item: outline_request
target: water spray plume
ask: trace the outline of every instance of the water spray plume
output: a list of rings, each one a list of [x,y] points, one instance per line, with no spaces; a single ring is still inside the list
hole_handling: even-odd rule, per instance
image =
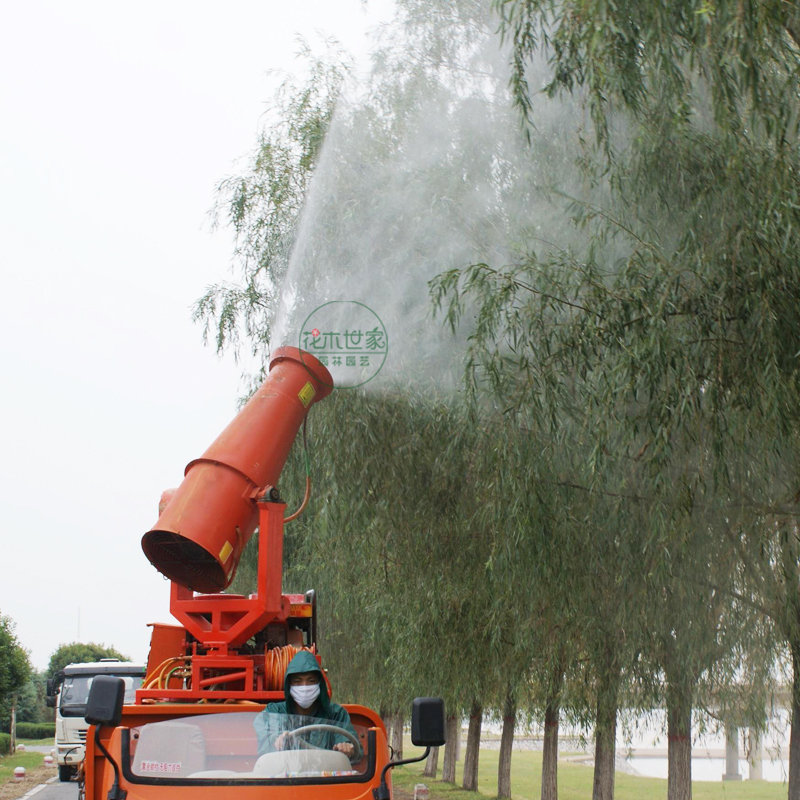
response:
[[[400,20],[393,30],[392,45],[380,51],[368,90],[342,95],[315,172],[284,281],[272,341],[302,345],[303,323],[315,309],[331,301],[355,301],[371,308],[384,323],[390,344],[381,376],[365,385],[370,392],[394,383],[435,386],[439,390],[458,385],[465,343],[475,321],[465,314],[456,337],[434,316],[428,281],[447,270],[483,262],[499,267],[518,262],[531,246],[565,248],[577,245],[583,235],[572,226],[565,195],[579,196],[584,190],[565,131],[577,131],[583,122],[578,99],[558,101],[535,97],[532,112],[536,127],[529,144],[508,90],[511,52],[496,33],[497,20],[476,5],[476,18],[468,21],[442,7],[440,30],[415,31],[414,22]],[[442,37],[438,61],[417,61],[409,54],[424,51],[421,35]],[[545,85],[548,67],[544,57],[531,66],[530,85]],[[339,304],[340,316],[331,316],[330,329],[343,331],[352,326],[345,303]],[[343,385],[338,372],[331,366],[336,385]]]

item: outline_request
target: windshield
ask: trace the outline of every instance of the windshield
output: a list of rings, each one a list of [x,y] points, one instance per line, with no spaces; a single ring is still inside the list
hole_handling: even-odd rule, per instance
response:
[[[60,693],[60,711],[62,716],[69,717],[84,717],[89,693],[94,676],[90,675],[75,675],[65,677]],[[113,676],[122,678],[125,684],[124,704],[132,704],[135,700],[136,689],[141,687],[143,680],[141,676],[124,675],[120,676]],[[107,676],[113,673],[102,673]]]
[[[179,783],[248,780],[256,782],[306,779],[310,782],[343,782],[368,779],[374,772],[374,737],[365,727],[346,722],[268,712],[240,712],[236,713],[209,713],[151,723],[131,729],[123,766],[126,776],[133,782]]]

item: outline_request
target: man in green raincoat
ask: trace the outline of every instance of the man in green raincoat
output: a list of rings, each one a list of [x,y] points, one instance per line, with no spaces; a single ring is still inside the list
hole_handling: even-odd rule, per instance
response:
[[[288,733],[305,725],[323,723],[341,728],[356,736],[348,712],[341,706],[331,701],[328,696],[326,683],[316,658],[309,651],[301,651],[289,662],[284,681],[285,702],[269,703],[254,723],[258,739],[259,754],[275,750],[291,749],[297,747],[295,739],[300,737],[309,744],[315,747],[340,751],[350,758],[354,755],[355,749],[345,736],[328,730],[316,730],[305,732],[294,738]]]

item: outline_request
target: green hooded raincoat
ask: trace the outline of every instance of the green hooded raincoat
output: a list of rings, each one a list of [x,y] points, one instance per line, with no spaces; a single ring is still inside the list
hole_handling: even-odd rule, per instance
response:
[[[343,707],[331,701],[327,693],[327,684],[316,659],[309,651],[300,651],[288,665],[284,681],[284,702],[269,703],[261,714],[255,719],[254,726],[258,737],[259,755],[274,750],[274,743],[280,734],[319,721],[346,729],[356,735],[348,713]],[[291,674],[314,672],[319,673],[320,693],[308,716],[298,714],[296,705],[291,696],[289,680]],[[311,745],[330,750],[335,744],[349,742],[344,736],[327,731],[312,731],[300,736]]]

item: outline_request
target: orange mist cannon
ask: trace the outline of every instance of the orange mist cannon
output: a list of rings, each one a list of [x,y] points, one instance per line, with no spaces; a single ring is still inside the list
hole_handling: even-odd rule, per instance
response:
[[[162,574],[185,587],[199,592],[217,592],[227,588],[234,575],[242,552],[258,524],[257,494],[276,485],[296,435],[311,405],[329,395],[334,383],[327,369],[314,357],[293,347],[283,347],[274,352],[267,379],[236,417],[200,458],[191,461],[186,467],[184,480],[164,509],[155,526],[141,539],[145,555]]]
[[[291,346],[275,351],[267,380],[231,423],[201,457],[188,464],[182,484],[172,495],[164,495],[157,524],[141,539],[144,552],[155,568],[172,580],[170,610],[183,627],[154,626],[150,658],[181,677],[179,684],[148,662],[148,681],[137,693],[138,703],[147,700],[273,699],[270,664],[289,647],[315,647],[314,595],[282,595],[283,524],[286,507],[275,487],[296,436],[311,406],[331,393],[334,384],[328,370],[311,355]],[[258,525],[257,594],[245,596],[222,592],[233,579],[242,551]]]

